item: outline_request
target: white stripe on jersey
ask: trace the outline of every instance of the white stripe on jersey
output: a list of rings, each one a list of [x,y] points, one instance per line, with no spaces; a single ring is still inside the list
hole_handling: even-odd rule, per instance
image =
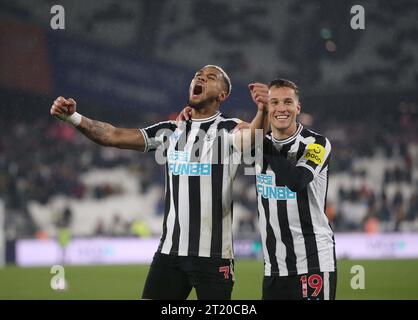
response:
[[[257,195],[258,200],[259,222],[259,226],[262,244],[266,244],[267,232],[267,227],[265,211],[261,201],[261,194]],[[264,273],[267,276],[271,276],[271,263],[267,249],[267,245],[263,245],[262,247],[265,264]]]
[[[314,230],[317,242],[320,267],[320,271],[335,271],[333,249],[331,244],[332,242],[333,232],[329,226],[329,221],[325,213],[323,214],[315,214],[311,215]],[[328,167],[325,167],[310,184],[308,189],[308,193],[311,210],[318,212],[322,212],[325,207],[325,196],[327,189]],[[325,148],[327,151],[331,149],[330,143],[327,138]],[[317,167],[316,173],[319,169]]]
[[[329,272],[324,272],[323,283],[324,281],[323,286],[324,300],[330,300],[330,291],[329,276],[330,278]]]
[[[211,248],[212,230],[212,176],[202,176],[200,179],[200,195],[201,199],[207,199],[207,201],[201,201],[201,219],[200,228],[199,251],[199,256],[210,257]],[[212,154],[210,151],[210,155]]]
[[[170,189],[170,209],[168,213],[166,224],[167,229],[167,233],[161,251],[161,253],[169,254],[172,246],[172,237],[174,229],[175,217],[175,211],[173,195],[172,189],[173,190],[172,176],[169,173],[166,178],[168,181]]]
[[[178,254],[181,256],[187,256],[189,243],[189,218],[190,214],[189,209],[189,201],[178,201],[178,211],[180,231],[179,244],[179,249]],[[194,122],[191,127],[191,131],[188,138],[185,146],[184,151],[191,153],[194,142],[197,135],[200,127],[199,123]],[[188,176],[184,175],[179,175],[179,195],[189,195],[189,189]]]
[[[231,208],[227,208],[227,206],[231,207],[232,199],[232,194],[227,190],[233,187],[232,186],[233,178],[230,177],[228,170],[224,170],[222,180],[223,178],[222,187],[223,201],[222,210],[222,230],[232,230],[232,215],[226,213],[231,212]],[[232,232],[222,232],[222,258],[227,258],[234,255],[233,254]]]

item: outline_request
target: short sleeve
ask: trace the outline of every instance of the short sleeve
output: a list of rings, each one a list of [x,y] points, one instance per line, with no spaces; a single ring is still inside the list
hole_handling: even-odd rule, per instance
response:
[[[331,152],[331,144],[328,139],[322,136],[320,136],[315,139],[314,143],[307,144],[303,153],[302,157],[297,162],[296,166],[304,167],[311,171],[314,177],[318,175],[322,170],[322,169],[328,165],[329,159]]]
[[[229,146],[233,152],[240,151],[241,151],[240,144],[241,143],[237,143],[237,139],[239,134],[237,130],[235,130],[236,126],[243,121],[237,118],[229,118],[228,120],[224,122],[220,128],[222,130],[226,130],[227,134],[226,136],[226,140]]]
[[[240,131],[234,129],[242,121],[238,119],[234,119],[235,122],[230,127],[227,133],[227,141],[231,151],[235,156],[241,157],[242,155],[242,151],[241,142],[239,141],[240,137]]]
[[[160,145],[164,142],[164,137],[169,137],[174,131],[176,126],[174,121],[166,121],[164,122],[160,122],[151,126],[144,128],[139,129],[141,133],[142,133],[144,137],[145,145],[144,152],[155,151],[158,147]]]

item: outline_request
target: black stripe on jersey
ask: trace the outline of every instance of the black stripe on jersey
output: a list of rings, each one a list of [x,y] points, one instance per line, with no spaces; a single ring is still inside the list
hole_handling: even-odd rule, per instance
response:
[[[322,172],[329,164],[330,159],[330,155],[329,155],[324,162],[324,164],[323,164],[321,169],[320,172]],[[328,180],[328,175],[327,177],[327,182]]]
[[[319,260],[317,252],[318,252],[317,247],[315,235],[314,233],[309,204],[308,192],[306,188],[304,190],[297,193],[297,201],[299,213],[300,222],[305,243],[307,259],[308,270],[319,270]]]
[[[324,136],[308,129],[304,128],[301,132],[301,136],[305,138],[309,137],[313,137],[315,138],[315,142],[313,143],[316,143],[321,144],[325,149],[325,143],[326,141]]]
[[[199,251],[200,226],[201,224],[201,205],[200,182],[200,176],[188,176],[189,192],[189,199],[191,199],[189,206],[189,239],[188,250],[190,253],[198,255]],[[203,141],[197,141],[202,138],[197,135],[194,142],[191,153],[191,157],[193,158],[193,161],[199,162],[201,157],[201,148],[203,144]],[[207,132],[210,126],[213,122],[208,123],[202,123],[200,126],[200,130]]]
[[[307,145],[301,142],[299,142],[298,151],[297,150],[297,155],[296,159],[298,160],[303,156],[306,146]]]
[[[166,165],[165,168],[165,180],[166,184],[165,203],[165,209],[163,225],[163,231],[158,249],[159,253],[161,251],[163,244],[166,239],[167,233],[167,220],[168,214],[170,210],[170,178],[168,170],[168,165]]]
[[[335,246],[335,238],[333,233],[332,237],[333,243],[333,252],[334,264],[334,268],[336,272],[337,270],[337,260]]]
[[[146,145],[146,151],[152,152],[156,150],[155,147],[149,146],[148,144],[149,140],[146,138],[150,139],[154,138],[160,130],[164,130],[164,137],[169,137],[176,129],[176,125],[174,121],[163,121],[165,122],[160,122],[158,123],[142,129],[145,133],[146,133],[147,137],[144,137]]]
[[[277,200],[277,207],[278,217],[281,233],[281,239],[284,244],[286,248],[286,264],[289,274],[289,276],[297,274],[296,261],[296,256],[294,250],[293,236],[290,230],[287,207],[287,200]],[[284,145],[280,151],[280,156],[287,158],[288,153],[291,147],[292,143]],[[280,171],[276,175],[276,186],[286,186],[280,178]]]
[[[223,171],[223,164],[219,162],[219,158],[222,153],[223,143],[223,135],[219,135],[214,142],[213,146],[219,150],[213,150],[212,157],[212,201],[212,226],[211,249],[211,256],[217,256],[222,255],[222,229],[223,207],[222,203]]]
[[[180,225],[179,227],[179,223],[178,209],[179,185],[179,176],[177,175],[172,175],[173,195],[173,199],[175,211],[176,212],[172,238],[172,246],[170,252],[171,253],[177,253],[179,249]]]
[[[300,134],[303,138],[305,138],[309,137],[313,135],[313,132],[310,131],[305,128],[304,127]]]
[[[192,201],[190,201],[189,214],[189,242],[188,249],[190,253],[194,253],[199,254],[199,240],[200,234],[201,214],[200,188],[200,178],[197,176],[189,176],[189,199],[195,199]]]
[[[266,240],[268,254],[269,256],[269,260],[271,264],[271,273],[279,273],[279,268],[278,263],[276,257],[276,239],[274,234],[273,229],[270,223],[270,218],[269,201],[265,198],[260,195],[263,207],[265,212],[266,226]],[[272,149],[272,144],[268,143],[269,139],[264,139],[264,153],[271,155]],[[268,162],[266,158],[267,157],[263,157],[263,164],[262,173],[265,174],[268,166]]]
[[[175,122],[171,121],[163,121],[165,122],[160,122],[154,125],[144,128],[144,129],[149,137],[155,137],[155,136],[159,130],[164,129],[168,129],[172,131],[176,130],[176,126]]]
[[[326,208],[327,204],[326,201],[328,193],[329,177],[329,169],[327,172],[326,185],[326,187],[324,199],[324,212],[326,215]],[[325,168],[325,165],[324,166]],[[322,172],[322,169],[321,170]]]
[[[228,132],[232,131],[236,126],[237,126],[238,122],[232,119],[227,119],[225,120],[220,122],[218,126],[218,130],[220,130],[224,129]]]

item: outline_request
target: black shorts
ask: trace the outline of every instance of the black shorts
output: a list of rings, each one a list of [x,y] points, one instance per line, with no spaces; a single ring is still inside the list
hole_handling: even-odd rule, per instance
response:
[[[156,299],[160,300],[171,299],[186,299],[194,286],[198,299],[230,300],[234,281],[233,260],[228,259],[184,256],[179,256],[163,254],[157,252],[154,256],[146,281],[141,299]]]
[[[335,300],[337,279],[336,272],[314,272],[306,274],[290,276],[265,276],[263,282],[263,300]]]

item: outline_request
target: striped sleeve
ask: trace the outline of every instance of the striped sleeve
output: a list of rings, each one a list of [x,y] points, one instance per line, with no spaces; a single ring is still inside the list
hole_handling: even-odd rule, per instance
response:
[[[174,121],[163,121],[148,127],[139,129],[142,134],[144,138],[145,144],[144,152],[155,151],[158,147],[160,145],[164,142],[164,137],[169,137],[174,131],[176,126]]]
[[[221,122],[219,129],[222,129],[227,131],[227,137],[226,135],[228,146],[230,146],[231,147],[233,151],[240,151],[240,149],[237,144],[235,140],[236,140],[237,132],[234,130],[237,125],[243,121],[237,118],[228,118]]]
[[[235,151],[240,151],[239,145],[236,143],[235,138],[237,136],[236,131],[234,131],[235,127],[240,123],[243,121],[237,118],[224,118],[220,123],[218,127],[218,130],[226,130],[227,135],[225,136],[227,140],[226,142],[230,148]]]
[[[316,136],[314,142],[306,145],[305,149],[302,156],[299,159],[296,166],[304,167],[311,171],[314,177],[318,175],[324,166],[328,165],[329,159],[331,152],[331,143],[326,137],[322,136]]]

